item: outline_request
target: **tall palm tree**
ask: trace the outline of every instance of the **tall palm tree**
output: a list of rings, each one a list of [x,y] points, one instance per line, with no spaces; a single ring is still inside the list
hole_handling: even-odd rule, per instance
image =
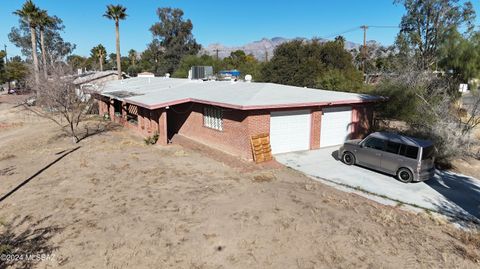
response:
[[[100,44],[93,48],[92,47],[91,53],[92,57],[97,58],[98,58],[99,63],[100,71],[103,71],[103,63],[106,55],[106,51],[105,47],[101,44]]]
[[[129,50],[128,54],[128,58],[130,59],[132,65],[135,66],[136,63],[137,53],[134,49],[130,49],[132,50]]]
[[[122,78],[121,64],[120,45],[119,21],[122,20],[126,19],[127,15],[126,12],[126,8],[121,5],[108,5],[105,13],[103,16],[107,18],[115,21],[116,33],[116,59],[117,63],[118,79]]]
[[[21,9],[15,11],[13,14],[17,15],[29,25],[31,37],[32,57],[34,68],[34,73],[36,87],[39,83],[39,70],[37,52],[37,41],[36,30],[38,23],[38,21],[40,10],[31,0],[27,0],[23,5]]]
[[[47,12],[46,10],[41,10],[38,14],[38,25],[40,32],[40,38],[41,52],[43,68],[43,71],[45,79],[47,78],[47,69],[46,52],[44,40],[44,35],[45,29],[55,26],[55,22],[54,18],[50,17]]]

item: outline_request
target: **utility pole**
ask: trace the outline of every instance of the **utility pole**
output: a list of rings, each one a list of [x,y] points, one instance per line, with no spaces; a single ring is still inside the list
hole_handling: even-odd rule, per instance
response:
[[[219,58],[219,49],[217,48],[215,49],[216,55],[216,59],[218,62]]]
[[[268,62],[268,56],[269,58],[268,54],[268,51],[265,47],[265,62]]]
[[[365,75],[367,52],[366,41],[367,29],[370,28],[366,25],[363,25],[359,27],[364,30],[363,46],[362,51],[363,67],[362,67],[364,75]]]

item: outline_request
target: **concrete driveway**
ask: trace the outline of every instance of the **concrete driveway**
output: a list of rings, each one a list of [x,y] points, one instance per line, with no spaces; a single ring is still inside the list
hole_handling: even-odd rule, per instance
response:
[[[424,182],[405,184],[398,181],[393,177],[358,166],[348,166],[336,159],[337,147],[323,149],[281,154],[275,156],[277,161],[287,166],[302,172],[315,179],[325,181],[336,187],[353,191],[362,191],[366,196],[371,198],[380,197],[385,198],[395,203],[399,202],[413,206],[431,210],[458,220],[473,219],[479,222],[480,218],[480,180],[448,172],[437,171],[434,178]]]

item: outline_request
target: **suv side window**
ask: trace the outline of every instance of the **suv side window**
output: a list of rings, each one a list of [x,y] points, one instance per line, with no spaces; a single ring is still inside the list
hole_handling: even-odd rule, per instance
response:
[[[391,153],[395,154],[399,154],[399,152],[401,145],[400,143],[390,142],[392,141],[387,141],[385,148],[385,151]]]
[[[417,159],[418,153],[418,147],[405,145],[401,145],[400,150],[400,155],[404,156],[408,158],[415,159]]]
[[[380,150],[384,150],[384,144],[385,144],[384,140],[383,140],[376,138],[372,138],[374,137],[370,138],[364,143],[364,147],[369,148]]]

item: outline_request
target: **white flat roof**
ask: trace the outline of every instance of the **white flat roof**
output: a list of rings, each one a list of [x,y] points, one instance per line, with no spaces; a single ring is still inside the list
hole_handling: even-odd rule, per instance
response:
[[[322,105],[350,104],[376,101],[381,98],[369,95],[305,88],[269,83],[217,81],[202,81],[159,77],[149,78],[136,78],[111,81],[107,82],[101,92],[102,95],[152,109],[188,102],[197,102],[246,110],[253,109],[293,107],[301,107]]]

